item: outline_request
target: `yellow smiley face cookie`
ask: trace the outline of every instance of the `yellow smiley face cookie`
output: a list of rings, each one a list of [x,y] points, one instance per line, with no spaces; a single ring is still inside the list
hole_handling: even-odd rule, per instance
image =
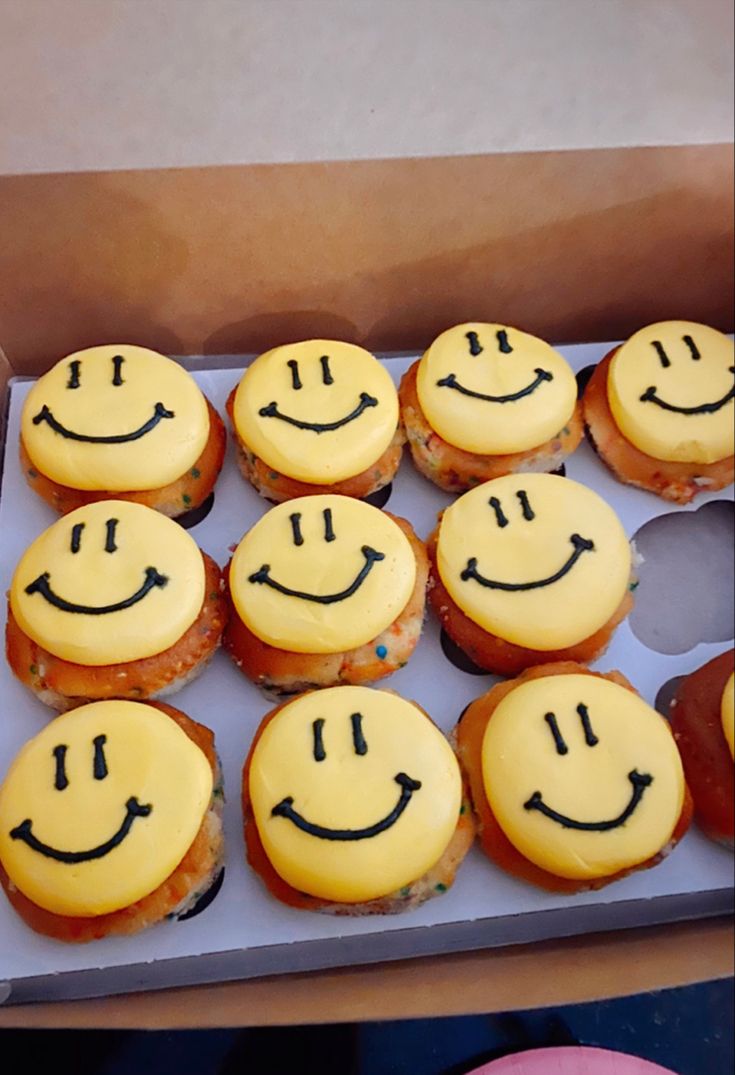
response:
[[[416,561],[408,539],[389,515],[363,502],[336,494],[293,499],[268,511],[243,538],[232,559],[229,577],[232,600],[242,621],[261,640],[279,648],[302,653],[336,653],[359,646],[376,637],[403,611],[412,593],[416,577]]]
[[[175,643],[198,617],[204,599],[205,575],[203,556],[195,542],[178,524],[152,509],[130,502],[109,500],[88,505],[71,512],[43,532],[25,552],[14,573],[10,593],[11,610],[21,630],[40,646],[60,658],[84,665],[104,665],[131,661],[160,653]]]
[[[248,794],[261,842],[276,872],[295,889],[322,899],[357,903],[384,896],[418,879],[440,859],[457,826],[461,797],[461,776],[456,758],[446,739],[417,706],[391,693],[346,685],[304,695],[280,709],[265,727],[253,751],[249,772]]]
[[[387,371],[369,352],[355,345],[338,341],[310,340],[276,348],[258,357],[244,374],[235,394],[233,413],[235,429],[256,455],[277,471],[309,484],[332,484],[360,473],[380,458],[395,435],[399,417],[397,391]]]
[[[169,716],[150,706],[128,701],[106,701],[83,706],[57,718],[20,750],[0,788],[0,860],[12,883],[37,905],[57,914],[75,917],[100,915],[126,907],[153,891],[175,870],[193,842],[212,796],[212,770],[206,757]]]
[[[599,677],[576,674],[536,678],[513,689],[499,704],[488,723],[482,746],[482,780],[493,813],[508,839],[527,859],[556,876],[572,879],[590,879],[608,876],[648,861],[669,843],[682,811],[685,785],[681,760],[666,721],[632,691]]]
[[[615,352],[610,364],[607,385],[609,405],[617,425],[628,441],[650,456],[660,460],[711,464],[731,456],[735,448],[735,357],[733,343],[727,336],[705,325],[683,321],[655,323],[637,332]]]
[[[729,678],[724,689],[721,704],[721,717],[724,735],[729,747],[731,753],[735,759],[735,674],[732,674]]]
[[[104,345],[77,352],[60,361],[34,384],[25,401],[21,421],[22,441],[33,464],[53,481],[76,489],[118,491],[157,489],[177,480],[198,460],[210,436],[207,402],[192,377],[179,364],[149,349],[128,345]]]
[[[576,405],[577,389],[574,374],[565,359],[545,342],[529,334],[498,324],[469,323],[456,326],[444,332],[432,343],[420,361],[417,378],[417,388],[420,405],[431,427],[448,443],[472,453],[495,455],[523,452],[542,445],[559,433],[572,416]]]
[[[589,488],[565,478],[543,474],[510,475],[485,483],[460,497],[442,514],[437,545],[437,565],[444,587],[466,615],[486,631],[525,648],[549,651],[571,646],[591,636],[609,620],[624,598],[631,574],[631,552],[623,527],[611,507]]]

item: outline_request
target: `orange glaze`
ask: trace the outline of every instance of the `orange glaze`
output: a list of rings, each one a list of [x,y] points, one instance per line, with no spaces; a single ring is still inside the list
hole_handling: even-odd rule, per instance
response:
[[[616,424],[607,398],[607,378],[611,359],[618,348],[614,348],[598,365],[587,386],[583,400],[584,417],[591,442],[602,459],[621,481],[653,492],[668,500],[681,504],[689,504],[698,493],[722,489],[732,483],[735,477],[735,456],[711,464],[691,463],[659,460],[643,452],[626,439]]]
[[[735,836],[734,800],[735,794],[735,767],[723,732],[721,716],[721,701],[724,688],[735,667],[735,651],[731,650],[718,656],[691,674],[679,687],[671,707],[671,721],[675,737],[681,753],[687,779],[693,793],[697,821],[709,837],[732,845]]]
[[[633,595],[627,591],[620,605],[611,618],[597,632],[573,646],[554,651],[541,651],[526,648],[500,638],[484,629],[468,617],[455,602],[446,589],[439,574],[436,563],[437,528],[426,542],[430,565],[429,602],[448,635],[478,666],[501,675],[514,676],[530,666],[565,660],[590,662],[598,658],[605,650],[616,628],[629,613],[633,605]]]
[[[470,705],[464,713],[455,729],[458,756],[469,784],[473,807],[477,817],[480,843],[488,857],[506,871],[528,882],[551,891],[570,894],[592,889],[598,889],[639,869],[650,868],[658,864],[683,836],[690,825],[693,809],[691,794],[686,787],[682,812],[668,848],[641,864],[610,876],[589,881],[581,881],[559,877],[543,869],[524,857],[508,839],[493,814],[485,793],[482,771],[482,744],[486,728],[500,702],[516,687],[529,680],[552,675],[584,674],[606,679],[636,693],[634,688],[621,673],[615,671],[603,674],[592,672],[583,665],[570,661],[564,661],[529,669],[514,680],[498,684]]]
[[[346,683],[356,685],[373,682],[391,674],[407,662],[418,642],[423,618],[428,570],[428,560],[424,546],[407,520],[386,513],[399,526],[410,542],[416,561],[416,580],[409,600],[402,612],[379,636],[359,647],[333,654],[315,654],[294,652],[275,647],[259,639],[241,620],[228,593],[229,619],[223,638],[223,646],[244,674],[254,682],[267,689],[295,691]],[[386,651],[385,657],[379,657],[375,651],[382,646]],[[225,570],[225,581],[228,577],[229,566]]]
[[[37,644],[22,631],[12,613],[9,602],[6,630],[6,653],[9,664],[18,678],[35,693],[52,692],[73,706],[89,701],[116,698],[135,700],[149,699],[177,679],[184,678],[210,657],[218,645],[227,619],[227,605],[221,571],[213,559],[202,552],[205,569],[205,597],[198,618],[173,646],[156,655],[129,662],[99,666],[86,666],[67,661],[51,654]]]
[[[577,405],[566,426],[551,440],[528,451],[503,455],[480,455],[456,447],[443,440],[431,427],[420,406],[416,382],[419,363],[415,362],[404,375],[399,390],[401,413],[413,459],[418,469],[435,484],[449,492],[461,492],[489,480],[512,473],[546,472],[558,469],[579,445],[584,433],[581,406]]]
[[[363,498],[387,485],[394,477],[400,463],[405,438],[400,424],[388,447],[372,466],[356,475],[330,485],[310,484],[287,476],[273,469],[253,453],[235,428],[233,417],[234,400],[237,389],[233,388],[228,398],[226,405],[238,451],[238,465],[245,479],[251,483],[261,495],[278,503],[306,495],[337,494],[359,498]]]
[[[65,942],[85,943],[115,934],[133,934],[163,919],[180,905],[190,893],[195,892],[214,869],[221,858],[222,826],[213,820],[211,809],[205,816],[193,843],[177,868],[158,888],[132,905],[114,912],[92,917],[70,917],[56,914],[40,907],[14,887],[0,864],[0,882],[16,912],[37,932]],[[208,728],[192,720],[180,711],[163,703],[150,702],[157,708],[172,718],[207,757],[216,781],[218,777],[218,763],[214,745],[214,735]]]
[[[150,490],[115,492],[95,490],[79,490],[59,484],[37,470],[31,460],[21,438],[19,451],[21,468],[29,486],[56,510],[63,515],[83,505],[102,500],[119,499],[142,504],[174,518],[198,507],[211,493],[223,464],[226,445],[226,432],[221,417],[207,400],[210,423],[209,437],[201,454],[192,468],[174,482],[166,486]]]

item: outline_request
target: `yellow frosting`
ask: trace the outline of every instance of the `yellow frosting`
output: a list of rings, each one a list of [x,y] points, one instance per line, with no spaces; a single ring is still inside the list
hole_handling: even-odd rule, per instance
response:
[[[421,408],[433,429],[447,442],[469,452],[494,455],[522,452],[544,444],[560,432],[573,414],[577,397],[577,386],[573,372],[564,358],[547,343],[531,335],[501,324],[465,323],[446,330],[428,347],[419,364],[417,387]],[[466,392],[493,397],[484,399]]]
[[[617,350],[610,364],[607,386],[609,404],[616,423],[626,439],[648,455],[661,460],[710,464],[731,456],[735,448],[735,408],[734,391],[735,357],[732,340],[709,326],[685,321],[668,321],[647,326],[636,333]],[[705,407],[700,413],[681,413],[685,411]]]
[[[34,903],[54,913],[73,917],[96,916],[124,908],[152,892],[176,869],[195,838],[212,795],[212,771],[205,756],[172,719],[151,706],[125,701],[106,701],[83,706],[57,718],[20,750],[0,788],[0,859],[11,881]],[[82,861],[60,861],[49,853],[87,855]]]
[[[249,794],[258,831],[268,858],[280,876],[294,888],[323,899],[354,903],[385,896],[418,879],[440,859],[456,828],[461,800],[461,779],[456,759],[445,737],[415,705],[390,692],[346,685],[303,695],[280,710],[267,726],[254,751],[249,778]],[[303,831],[286,812],[292,812],[320,833]],[[324,830],[360,834],[359,838],[330,838]],[[377,827],[382,830],[371,836],[367,831]]]
[[[525,857],[543,869],[561,877],[583,880],[607,876],[647,861],[668,844],[680,816],[684,797],[684,779],[680,757],[665,720],[633,692],[606,680],[577,674],[540,678],[522,684],[507,695],[494,712],[486,730],[482,748],[483,782],[490,806],[506,836]],[[554,820],[536,806],[528,808],[539,792],[543,806],[561,816]],[[569,821],[598,826],[608,825],[607,831],[572,828]],[[587,726],[579,709],[580,705],[586,708]],[[560,742],[555,741],[554,723]]]
[[[270,509],[242,539],[232,559],[229,580],[233,602],[242,620],[259,639],[279,648],[302,653],[336,653],[362,645],[379,635],[405,608],[415,585],[416,561],[408,539],[394,521],[382,511],[356,499],[335,495],[320,495],[294,499]],[[334,597],[330,602],[316,599]]]
[[[548,651],[569,647],[591,636],[608,621],[623,600],[631,573],[631,553],[623,527],[611,507],[589,488],[565,478],[543,474],[517,474],[490,481],[462,495],[444,512],[440,525],[437,552],[438,573],[450,595],[468,617],[490,633],[526,648]],[[534,585],[529,589],[503,589],[499,587]]]
[[[175,362],[149,349],[125,344],[115,344],[90,348],[65,357],[35,383],[25,400],[21,423],[22,439],[30,459],[40,472],[61,484],[83,490],[133,491],[159,488],[177,480],[198,460],[209,437],[209,416],[206,401],[191,375]],[[137,436],[119,443],[102,443],[77,438],[129,437],[149,424],[153,427]]]
[[[724,689],[721,704],[721,715],[724,734],[731,753],[735,758],[735,673],[730,676]]]
[[[40,646],[63,659],[85,665],[102,665],[131,661],[157,654],[173,645],[196,620],[204,601],[205,573],[201,551],[187,532],[172,520],[151,509],[131,502],[109,500],[84,506],[66,515],[41,534],[24,553],[13,576],[10,594],[12,612],[21,629]],[[128,608],[109,608],[134,599]]]
[[[235,395],[233,416],[237,432],[257,456],[280,473],[310,484],[332,484],[360,473],[376,462],[388,447],[396,431],[399,418],[397,392],[388,372],[369,352],[353,344],[329,340],[310,340],[275,348],[259,356],[245,372]],[[299,428],[294,422],[337,428]]]

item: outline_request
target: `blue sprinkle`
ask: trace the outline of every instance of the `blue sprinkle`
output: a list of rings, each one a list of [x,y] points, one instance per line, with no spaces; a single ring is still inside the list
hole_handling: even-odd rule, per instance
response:
[[[376,652],[377,656],[381,659],[385,659],[388,652],[387,647],[383,645],[376,646]]]

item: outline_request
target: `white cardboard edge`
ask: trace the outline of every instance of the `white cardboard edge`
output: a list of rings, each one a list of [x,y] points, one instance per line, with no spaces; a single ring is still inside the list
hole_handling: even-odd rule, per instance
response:
[[[449,893],[403,915],[339,919],[288,908],[272,899],[244,861],[239,804],[239,772],[253,732],[272,704],[219,653],[205,674],[175,697],[175,704],[214,729],[225,772],[227,863],[226,881],[211,907],[187,922],[164,923],[132,938],[111,938],[85,946],[64,945],[34,933],[16,916],[5,899],[0,902],[0,1003],[71,999],[360,964],[519,943],[721,915],[733,911],[733,857],[692,828],[673,854],[654,870],[639,872],[598,892],[569,897],[545,893],[504,874],[473,848]],[[441,650],[437,626],[429,617],[417,650],[407,667],[381,683],[424,705],[447,732],[467,703],[487,689],[498,677],[467,675],[448,663]],[[20,407],[29,382],[18,378],[12,380],[0,515],[0,584],[6,589],[20,553],[57,515],[25,486],[15,453]],[[673,676],[687,674],[730,645],[727,641],[700,644],[680,656],[655,653],[639,644],[626,623],[619,629],[606,656],[593,667],[622,670],[651,704],[660,686]],[[230,448],[217,488],[213,512],[190,532],[222,565],[228,559],[228,548],[269,506],[239,477]],[[680,508],[616,482],[585,443],[567,464],[567,475],[595,488],[618,512],[630,536],[657,514],[695,510],[714,500],[732,500],[732,491],[702,495],[694,506]],[[0,738],[0,774],[4,771],[21,744],[43,726],[50,713],[15,680],[5,661],[0,664],[0,698],[4,699]],[[429,534],[437,512],[452,499],[419,476],[405,457],[395,481],[388,509],[411,519],[421,537]],[[217,369],[206,369],[211,360],[183,359],[221,414],[228,391],[248,359],[241,356],[217,357]],[[560,347],[576,371],[598,361],[610,347],[609,343]],[[412,358],[390,358],[388,368],[397,381]],[[212,706],[212,687],[216,688],[218,708]]]

